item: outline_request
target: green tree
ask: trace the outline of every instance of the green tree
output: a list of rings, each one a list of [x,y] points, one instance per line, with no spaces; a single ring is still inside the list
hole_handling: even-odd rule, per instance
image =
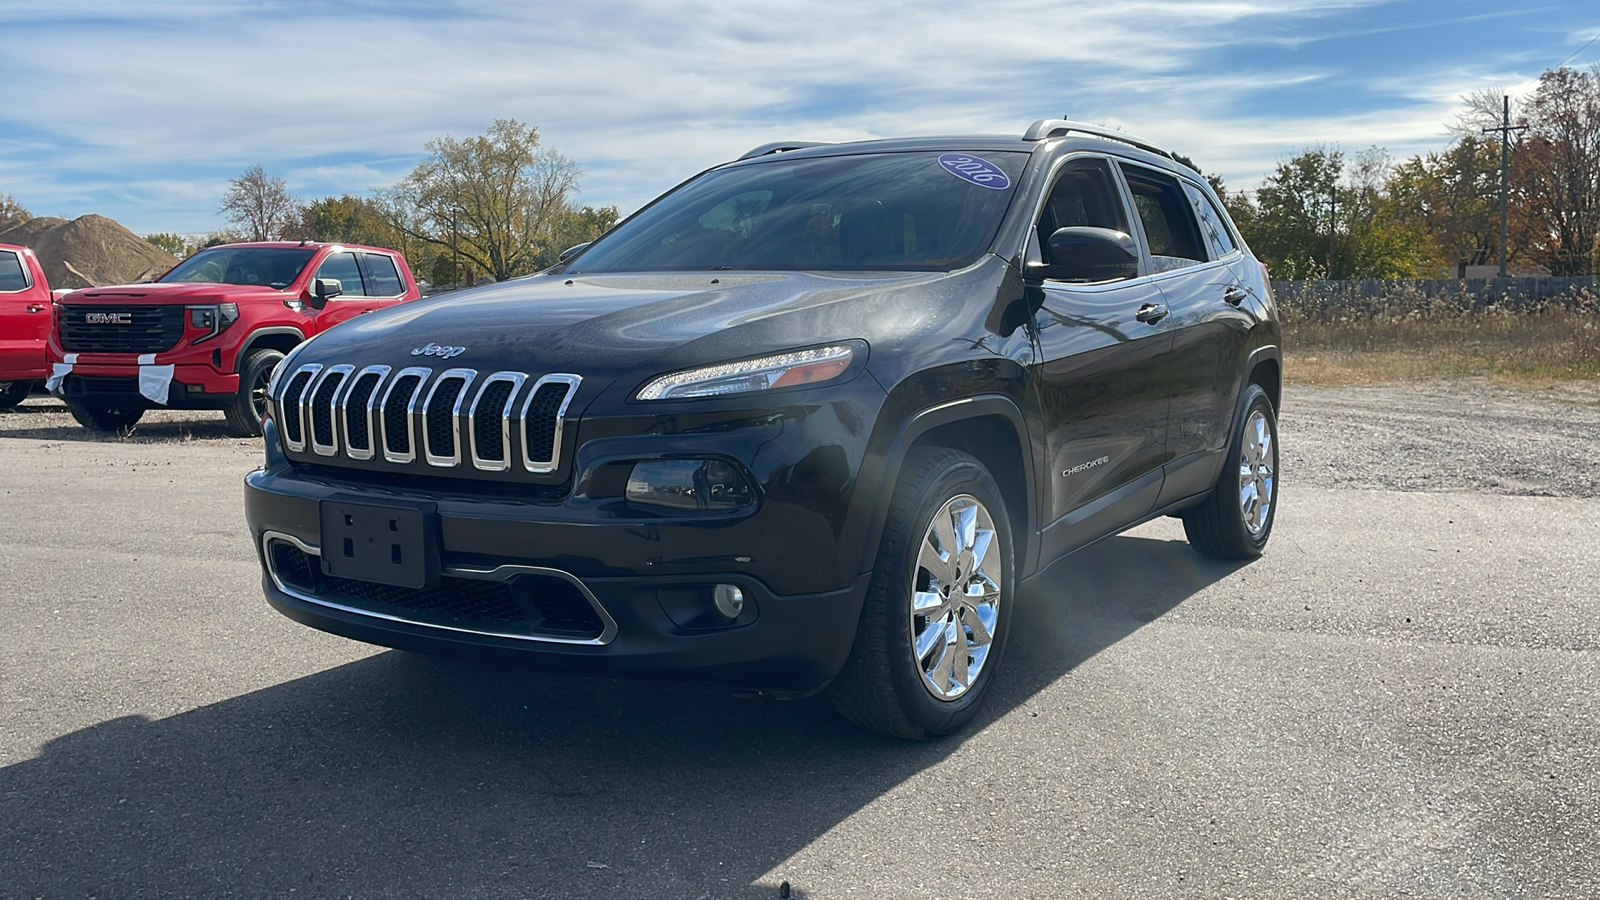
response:
[[[1489,265],[1498,258],[1499,186],[1499,143],[1466,132],[1445,151],[1414,157],[1395,167],[1386,185],[1396,216],[1412,229],[1424,235],[1436,266],[1454,272],[1459,265]]]
[[[194,246],[181,235],[174,233],[155,233],[142,236],[143,240],[175,256],[186,257],[194,251]]]
[[[619,219],[619,210],[614,206],[596,207],[585,206],[575,209],[569,209],[563,212],[553,231],[553,238],[539,258],[538,268],[547,267],[556,263],[560,252],[577,245],[593,241],[614,226]]]
[[[301,208],[298,230],[301,237],[316,241],[339,242],[394,248],[401,242],[401,235],[388,218],[382,204],[376,200],[345,194],[339,197],[326,197],[309,203]]]
[[[563,225],[572,211],[569,198],[577,190],[580,167],[557,152],[540,146],[537,128],[511,119],[497,119],[485,134],[460,140],[446,136],[426,143],[427,156],[385,199],[394,226],[414,239],[432,244],[468,266],[502,280],[531,272],[563,248],[555,246],[563,239]]]
[[[1278,278],[1303,279],[1325,277],[1329,274],[1330,234],[1336,209],[1336,192],[1343,169],[1343,153],[1337,149],[1319,146],[1279,163],[1258,189],[1248,215],[1235,218],[1242,235],[1255,253]]]

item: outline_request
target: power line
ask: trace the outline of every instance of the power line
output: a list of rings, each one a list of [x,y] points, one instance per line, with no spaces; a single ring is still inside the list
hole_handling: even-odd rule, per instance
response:
[[[1580,54],[1590,46],[1600,39],[1600,33],[1597,34],[1576,51],[1575,51],[1555,66],[1554,69],[1560,69],[1568,62]]]

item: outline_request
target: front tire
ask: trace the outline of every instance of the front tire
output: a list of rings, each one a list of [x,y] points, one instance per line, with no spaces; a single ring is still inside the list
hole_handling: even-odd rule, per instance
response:
[[[6,410],[11,409],[22,403],[29,395],[34,385],[33,381],[13,381],[8,383],[0,384],[0,410]]]
[[[907,457],[894,492],[851,656],[829,688],[830,699],[844,718],[865,729],[900,738],[927,739],[958,731],[978,713],[996,678],[1010,626],[1014,574],[1010,523],[999,487],[979,460],[963,452],[942,448],[915,448]]]
[[[233,437],[256,437],[262,435],[262,422],[265,415],[267,389],[273,370],[284,357],[279,351],[268,349],[257,349],[247,354],[239,371],[239,385],[237,393],[224,410],[226,419],[226,433]]]
[[[92,405],[76,401],[66,401],[70,413],[77,422],[84,427],[94,431],[125,433],[138,423],[145,411],[144,405],[130,401],[122,402],[110,400],[101,400]]]
[[[1249,384],[1242,399],[1242,412],[1234,428],[1232,441],[1216,486],[1204,502],[1182,516],[1186,535],[1192,546],[1203,555],[1224,560],[1250,560],[1260,556],[1270,536],[1277,508],[1278,441],[1275,412],[1269,397],[1259,385]]]

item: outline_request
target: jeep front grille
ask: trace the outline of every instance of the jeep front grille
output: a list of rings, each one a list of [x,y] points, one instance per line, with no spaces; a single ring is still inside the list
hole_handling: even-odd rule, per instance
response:
[[[283,387],[273,406],[281,412],[284,443],[290,453],[314,452],[317,456],[365,461],[381,456],[386,463],[408,465],[420,462],[431,468],[506,472],[518,461],[528,474],[549,474],[559,469],[564,416],[582,378],[571,374],[549,374],[536,378],[524,373],[501,371],[482,376],[475,369],[455,368],[436,373],[422,366],[391,371],[391,367],[307,364],[282,379]]]

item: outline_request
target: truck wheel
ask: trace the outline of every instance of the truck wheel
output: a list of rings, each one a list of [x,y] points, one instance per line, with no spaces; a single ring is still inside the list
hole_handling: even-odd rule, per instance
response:
[[[240,367],[238,392],[225,409],[226,433],[234,437],[255,437],[262,435],[262,422],[266,412],[267,389],[273,370],[284,357],[283,353],[270,349],[258,349],[249,352]]]
[[[0,410],[5,410],[13,408],[25,400],[31,392],[34,382],[30,381],[14,381],[7,383],[0,384]]]
[[[900,738],[926,739],[958,731],[977,714],[996,677],[1008,632],[1014,576],[1010,524],[1000,490],[980,461],[964,452],[942,448],[915,448],[907,457],[894,492],[851,656],[828,690],[833,704],[846,719],[865,729]]]
[[[120,433],[125,432],[140,421],[145,409],[141,404],[131,402],[121,403],[103,399],[90,406],[77,401],[66,401],[69,410],[75,420],[84,427],[95,431],[116,432]]]
[[[1268,396],[1259,385],[1249,384],[1243,398],[1243,411],[1238,422],[1216,486],[1204,502],[1182,515],[1186,536],[1193,547],[1202,555],[1225,560],[1249,560],[1260,556],[1269,538],[1276,511],[1278,454],[1275,412]]]

